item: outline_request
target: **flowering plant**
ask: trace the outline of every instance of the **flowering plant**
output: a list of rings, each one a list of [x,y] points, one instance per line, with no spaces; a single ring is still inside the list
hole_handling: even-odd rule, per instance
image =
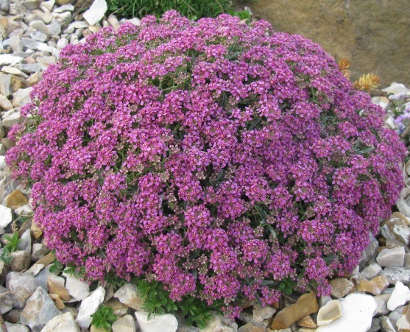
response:
[[[61,53],[60,61],[49,68],[33,91],[33,102],[21,110],[27,121],[12,128],[11,136],[19,143],[7,152],[7,162],[21,183],[31,186],[36,222],[42,227],[48,245],[62,262],[84,268],[86,278],[104,281],[109,274],[128,280],[135,276],[162,283],[174,301],[179,301],[188,295],[211,303],[223,300],[225,310],[238,314],[237,300],[259,298],[265,305],[278,301],[280,290],[315,288],[320,295],[329,293],[327,278],[351,272],[369,240],[369,231],[377,232],[379,218],[388,216],[402,186],[399,163],[405,150],[394,131],[383,128],[382,109],[373,104],[366,93],[355,90],[338,68],[337,63],[316,44],[300,36],[273,32],[268,22],[260,21],[248,25],[233,16],[222,15],[215,19],[205,18],[195,22],[182,17],[176,11],[168,11],[159,21],[151,15],[143,19],[138,27],[126,23],[116,31],[108,27],[88,38],[84,44],[69,45]]]

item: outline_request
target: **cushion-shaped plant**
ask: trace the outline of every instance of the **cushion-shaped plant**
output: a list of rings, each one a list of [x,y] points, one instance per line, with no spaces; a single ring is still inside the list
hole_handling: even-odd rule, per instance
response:
[[[151,15],[143,19],[138,27],[124,23],[117,31],[106,28],[88,38],[84,44],[69,45],[62,51],[60,60],[49,68],[33,91],[33,102],[22,110],[25,122],[13,128],[11,135],[19,143],[7,153],[7,162],[21,183],[31,185],[36,222],[42,227],[48,247],[55,249],[59,261],[83,268],[86,278],[103,280],[112,275],[128,280],[134,276],[162,282],[174,301],[190,295],[210,303],[223,299],[230,311],[236,300],[259,298],[267,304],[277,301],[280,290],[314,288],[320,295],[330,292],[327,278],[352,272],[369,240],[369,232],[377,232],[380,218],[388,216],[402,186],[399,164],[405,151],[395,132],[383,127],[382,109],[374,105],[367,94],[355,90],[338,68],[337,63],[316,44],[300,36],[274,32],[268,22],[260,21],[249,25],[230,15],[191,21],[170,10],[159,21]]]

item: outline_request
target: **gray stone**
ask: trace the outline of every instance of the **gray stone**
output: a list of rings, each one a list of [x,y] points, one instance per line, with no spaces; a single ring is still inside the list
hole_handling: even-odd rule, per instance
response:
[[[95,0],[92,5],[83,15],[84,19],[91,25],[94,25],[101,20],[104,16],[108,8],[105,0]]]
[[[25,89],[20,89],[16,91],[13,95],[13,98],[12,103],[14,107],[21,107],[31,102],[30,94],[33,89],[34,88],[30,87]]]
[[[30,326],[33,331],[37,332],[41,331],[44,326],[52,319],[57,316],[61,314],[61,313],[55,306],[53,302],[44,289],[39,286],[36,290],[27,301],[26,305],[21,315],[20,319],[22,324]]]
[[[203,332],[212,332],[216,331],[227,332],[236,332],[238,328],[237,324],[234,322],[222,316],[218,315],[214,315],[213,318],[208,321],[206,327],[200,331]],[[136,312],[138,323],[140,323],[140,319],[137,317],[138,312]],[[146,313],[145,316],[146,318]]]
[[[61,32],[61,24],[55,20],[53,20],[47,27],[50,35],[53,36],[58,36]]]
[[[35,64],[22,64],[21,66],[23,71],[30,73],[35,73],[39,71],[43,68],[41,64],[37,63],[33,63]]]
[[[369,328],[368,332],[379,332],[381,327],[381,323],[379,318],[374,318],[373,317],[372,322],[370,329]]]
[[[376,315],[388,315],[390,311],[387,307],[387,303],[391,296],[391,294],[382,294],[374,296],[374,300],[376,301],[377,306],[375,312]]]
[[[397,281],[401,281],[404,284],[409,284],[410,282],[410,268],[402,267],[387,267],[382,271],[380,275],[382,275],[386,276],[390,284],[396,284]]]
[[[390,320],[389,317],[384,316],[380,318],[381,327],[381,331],[384,332],[396,332],[396,328],[395,330],[394,326]]]
[[[41,20],[37,20],[30,23],[30,27],[47,35],[49,35],[49,30],[46,24]]]
[[[48,36],[44,33],[39,31],[37,31],[29,36],[31,37],[31,38],[40,42],[44,42],[48,40]]]
[[[399,198],[396,203],[396,205],[400,212],[401,213],[405,216],[408,217],[410,217],[410,206],[406,204],[405,200]]]
[[[6,278],[6,286],[14,295],[16,301],[14,304],[14,308],[24,308],[27,300],[35,291],[39,285],[37,281],[35,280],[33,276],[27,273],[23,273],[9,272]]]
[[[6,321],[5,324],[8,332],[29,332],[29,329],[25,326],[21,324],[13,324]]]
[[[81,303],[78,314],[77,319],[78,323],[82,329],[88,329],[91,324],[92,319],[91,315],[95,313],[103,302],[104,300],[105,292],[104,288],[100,287],[94,291],[85,299]]]
[[[32,249],[32,255],[31,257],[32,261],[37,261],[42,257],[47,254],[50,250],[41,243],[34,243]]]
[[[359,261],[359,266],[362,267],[365,265],[376,256],[376,252],[379,246],[378,242],[370,232],[369,237],[370,237],[370,241],[369,245],[366,248],[361,254],[361,257]]]
[[[10,265],[10,269],[11,271],[20,272],[26,270],[30,267],[31,257],[30,253],[24,250],[17,250],[19,251],[12,252],[11,255],[13,259],[12,260]]]
[[[0,314],[4,314],[8,312],[13,309],[13,307],[14,297],[10,297],[13,298],[9,301],[2,300],[4,295],[7,297],[8,294],[10,294],[7,289],[0,285]],[[4,261],[3,264],[4,266]]]
[[[55,317],[47,323],[41,331],[42,332],[80,332],[80,329],[76,323],[72,313],[68,312],[61,315]]]
[[[36,15],[36,19],[37,21],[39,17],[44,23],[48,24],[53,20],[53,16],[52,15],[47,9],[42,9],[45,11],[39,10],[34,10],[33,13],[34,14]]]
[[[395,247],[397,248],[387,249],[383,249],[379,254],[376,259],[377,263],[382,267],[402,267],[404,263],[404,256],[405,252],[404,247]]]
[[[21,40],[23,44],[23,46],[29,49],[43,51],[47,52],[52,53],[53,49],[53,48],[44,43],[39,42],[30,38],[23,37]]]
[[[29,10],[34,10],[39,8],[41,1],[42,0],[24,0],[26,1],[22,1],[21,4],[22,5]]]
[[[31,255],[31,240],[30,229],[28,229],[21,235],[19,244],[18,245],[18,249],[26,251],[30,253]]]
[[[19,36],[14,36],[10,38],[9,37],[9,41],[11,49],[15,52],[23,51],[23,45]]]
[[[4,95],[4,96],[8,97],[10,96],[12,92],[11,85],[11,75],[0,73],[0,94]]]
[[[9,11],[10,5],[10,0],[0,0],[0,10],[7,12]]]
[[[379,274],[382,270],[382,268],[376,263],[374,262],[368,265],[361,273],[361,275],[365,278],[369,280],[379,275]]]
[[[43,288],[46,291],[48,291],[48,287],[47,280],[51,273],[50,272],[51,265],[48,265],[39,273],[35,276],[35,280],[38,282],[39,286]]]

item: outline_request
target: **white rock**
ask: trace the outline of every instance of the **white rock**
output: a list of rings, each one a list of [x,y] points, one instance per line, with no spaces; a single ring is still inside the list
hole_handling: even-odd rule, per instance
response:
[[[18,69],[13,67],[7,66],[3,66],[1,70],[1,71],[5,73],[14,75],[19,76],[26,78],[28,78],[28,75],[24,73]]]
[[[17,90],[13,95],[13,98],[12,103],[14,107],[21,107],[31,102],[30,94],[33,89],[33,87],[28,87],[30,88],[21,89]]]
[[[17,109],[13,109],[8,112],[12,111],[13,112],[4,115],[3,118],[3,126],[7,128],[11,128],[12,127],[19,122],[20,118],[20,111],[15,110]]]
[[[15,65],[19,63],[23,60],[23,57],[11,55],[9,54],[0,54],[0,66],[5,65],[11,65],[11,66]]]
[[[130,315],[125,315],[113,323],[112,327],[112,331],[115,332],[135,332],[136,330],[136,325],[134,320],[132,316]]]
[[[403,266],[404,262],[404,256],[405,252],[404,247],[395,247],[397,248],[387,249],[383,249],[379,254],[376,259],[377,263],[382,267],[399,267]]]
[[[44,10],[45,9],[50,12],[51,12],[55,3],[55,0],[48,0],[50,1],[45,1],[40,4],[40,8]]]
[[[397,82],[394,82],[387,88],[381,90],[383,91],[390,94],[403,93],[410,95],[410,90],[405,87],[405,85],[396,83]]]
[[[377,305],[374,315],[385,315],[389,314],[390,311],[389,310],[387,307],[387,303],[389,299],[391,296],[391,294],[381,294],[373,297],[376,302]]]
[[[62,38],[58,40],[57,45],[57,49],[61,50],[62,49],[69,44],[68,43],[68,42],[66,38]]]
[[[76,299],[78,301],[80,301],[88,297],[90,293],[88,283],[84,282],[73,276],[71,276],[65,273],[63,273],[63,275],[66,279],[66,283],[65,287],[66,287],[69,293],[69,295]]]
[[[332,300],[328,302],[324,306],[320,308],[318,313],[317,316],[317,325],[322,326],[328,325],[329,324],[342,316],[343,313],[341,304],[339,300]]]
[[[178,326],[178,322],[175,316],[170,314],[160,315],[151,315],[149,320],[148,317],[148,313],[140,311],[135,312],[135,313],[141,332],[176,332]]]
[[[69,312],[66,313],[55,317],[47,323],[41,331],[42,332],[80,332],[80,330],[74,319],[73,315]]]
[[[343,316],[338,319],[325,326],[321,326],[314,332],[344,332],[348,331],[361,332],[366,332],[371,326],[373,313],[376,308],[376,303],[372,296],[362,294],[354,293],[341,300]]]
[[[5,228],[11,223],[12,219],[12,210],[2,205],[0,205],[0,227]]]
[[[26,204],[26,205],[21,206],[17,208],[16,208],[14,212],[18,215],[27,215],[33,212],[32,208],[30,204]]]
[[[48,25],[47,26],[48,30],[50,35],[52,36],[56,36],[60,34],[61,32],[61,24],[55,20],[54,20]]]
[[[79,311],[77,318],[77,321],[81,328],[86,329],[91,325],[92,319],[90,316],[95,313],[103,302],[104,301],[105,291],[103,287],[99,287],[94,291],[86,298],[82,302],[80,306]]]
[[[410,300],[410,289],[401,282],[397,281],[393,292],[387,304],[387,308],[392,311],[396,309],[398,307],[403,305],[408,301]]]
[[[139,310],[142,308],[143,302],[135,286],[129,283],[126,283],[115,292],[114,297],[116,298],[122,303],[134,309],[135,310]]]
[[[70,11],[70,12],[74,11],[75,7],[71,4],[65,4],[67,5],[63,5],[57,8],[52,12],[57,13],[64,13],[62,12]]]
[[[126,21],[129,22],[134,25],[137,26],[141,25],[140,24],[140,20],[137,18],[133,18]]]
[[[385,122],[391,129],[396,129],[397,127],[396,123],[395,122],[393,117],[391,116],[389,116]]]
[[[95,0],[92,5],[83,15],[84,19],[91,25],[94,25],[101,20],[104,16],[108,8],[105,0]]]

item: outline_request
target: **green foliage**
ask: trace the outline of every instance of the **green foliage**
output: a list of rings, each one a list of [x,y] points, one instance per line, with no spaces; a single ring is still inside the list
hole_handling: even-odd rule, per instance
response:
[[[238,17],[242,20],[246,20],[246,22],[249,22],[251,18],[251,13],[247,10],[240,11],[228,10],[227,13],[233,16],[237,16]]]
[[[64,269],[64,265],[60,263],[56,258],[53,262],[53,263],[50,268],[50,273],[53,273],[58,275]]]
[[[4,248],[3,251],[2,255],[0,255],[0,260],[1,260],[8,266],[10,265],[13,259],[13,258],[10,254],[10,252],[8,248]]]
[[[141,297],[145,300],[143,307],[143,309],[150,313],[159,314],[163,314],[173,312],[178,309],[174,301],[169,298],[169,292],[165,290],[160,282],[154,281],[150,282],[146,280],[137,280],[136,285]]]
[[[189,18],[190,19],[198,19],[204,17],[215,17],[227,11],[230,6],[230,0],[209,0],[205,1],[201,0],[107,0],[109,13],[113,13],[120,17],[129,17],[127,18],[137,17],[141,18],[147,15],[153,15],[159,17],[168,10],[177,10],[180,14]]]
[[[12,236],[5,235],[4,238],[9,242],[5,245],[5,249],[9,249],[7,250],[11,253],[16,251],[20,242],[20,240],[18,236],[18,232],[14,232]]]
[[[189,296],[184,296],[181,301],[174,301],[169,298],[169,292],[164,289],[162,283],[155,281],[148,281],[144,279],[142,280],[134,280],[141,297],[144,299],[143,309],[149,313],[148,319],[153,314],[162,314],[180,311],[185,316],[186,322],[189,325],[196,326],[200,328],[204,328],[208,320],[212,319],[212,312],[220,312],[220,309],[223,304],[223,300],[215,301],[212,306],[210,306],[200,299]]]
[[[91,315],[92,319],[92,323],[95,327],[104,329],[110,332],[112,324],[119,318],[114,314],[114,313],[112,308],[102,305],[95,313]]]

